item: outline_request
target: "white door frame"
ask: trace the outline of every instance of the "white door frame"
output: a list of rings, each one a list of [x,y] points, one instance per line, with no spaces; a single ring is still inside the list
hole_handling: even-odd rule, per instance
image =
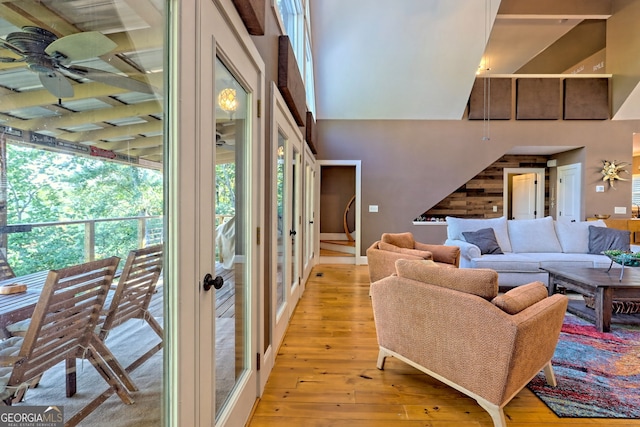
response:
[[[361,167],[361,160],[317,160],[318,170],[318,177],[316,180],[316,211],[317,217],[319,220],[321,208],[320,203],[321,175],[322,167],[327,166],[355,166],[355,190],[356,194],[355,203],[355,256],[355,265],[360,265],[367,264],[366,256],[361,256]],[[320,236],[319,221],[315,221],[316,229],[316,239],[314,251],[319,254],[320,246]],[[337,257],[332,257],[332,262],[336,261]]]
[[[167,195],[166,279],[170,284],[165,297],[177,303],[169,309],[165,330],[166,401],[165,420],[166,425],[210,426],[217,425],[245,425],[257,396],[256,355],[259,335],[259,283],[263,283],[264,269],[260,262],[262,249],[254,238],[247,251],[256,262],[251,270],[249,297],[246,325],[250,330],[250,342],[246,351],[251,372],[243,376],[229,404],[215,421],[215,292],[201,290],[204,273],[215,269],[214,247],[215,217],[212,186],[215,169],[215,113],[213,106],[215,56],[218,52],[238,70],[252,69],[259,74],[257,87],[251,87],[252,143],[256,151],[250,188],[252,205],[256,211],[252,212],[248,233],[253,236],[264,223],[259,181],[263,170],[259,160],[264,158],[264,119],[258,118],[255,102],[264,99],[264,64],[231,0],[185,0],[176,3],[171,14],[171,32],[169,53],[171,68],[166,70],[171,81],[167,88],[169,126],[167,148],[165,152],[165,170],[168,176]]]
[[[510,198],[509,193],[509,174],[537,173],[538,185],[536,199],[536,205],[540,207],[539,211],[535,217],[541,218],[545,216],[545,168],[503,168],[503,215],[508,219],[508,210]]]

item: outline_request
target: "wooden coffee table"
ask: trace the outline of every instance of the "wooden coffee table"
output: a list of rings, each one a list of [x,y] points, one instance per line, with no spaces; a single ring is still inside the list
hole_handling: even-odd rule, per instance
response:
[[[640,300],[640,271],[636,268],[625,268],[625,273],[621,279],[619,269],[610,270],[599,268],[542,268],[549,273],[548,291],[550,296],[556,292],[557,286],[561,286],[569,290],[575,291],[581,294],[595,297],[595,327],[602,332],[610,331],[612,316],[612,304],[614,300],[627,299]],[[574,314],[588,313],[583,310]]]

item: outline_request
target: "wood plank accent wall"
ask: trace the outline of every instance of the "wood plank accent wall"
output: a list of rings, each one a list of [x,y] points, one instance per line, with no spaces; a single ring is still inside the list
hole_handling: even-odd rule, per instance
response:
[[[549,183],[549,170],[545,167],[549,156],[505,155],[463,185],[432,208],[426,211],[422,216],[426,218],[443,218],[447,216],[454,216],[464,218],[495,218],[503,215],[504,173],[504,168],[545,168],[545,201],[544,216],[548,215],[549,209],[548,203]],[[498,212],[493,212],[493,205],[498,205]]]

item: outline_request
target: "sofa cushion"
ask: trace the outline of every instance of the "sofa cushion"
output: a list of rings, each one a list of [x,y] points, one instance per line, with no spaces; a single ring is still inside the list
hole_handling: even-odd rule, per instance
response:
[[[455,290],[479,296],[490,301],[498,295],[498,275],[496,271],[488,269],[469,269],[447,268],[436,268],[425,262],[417,260],[404,260],[400,259],[395,262],[397,276]]]
[[[493,228],[498,244],[503,252],[512,252],[512,249],[509,237],[506,218],[504,217],[486,219],[462,218],[451,217],[447,216],[446,218],[447,226],[447,235],[448,239],[457,240],[465,240],[462,234],[465,231],[477,231],[486,228]]]
[[[525,254],[508,253],[501,255],[489,254],[476,258],[471,259],[471,268],[486,268],[498,271],[533,272],[539,272],[539,261]]]
[[[601,254],[603,251],[608,250],[617,249],[625,251],[630,251],[630,231],[599,227],[589,226],[589,239],[588,252],[591,254]]]
[[[510,290],[504,294],[496,297],[492,300],[492,303],[502,310],[509,314],[516,314],[530,306],[544,299],[548,296],[548,291],[542,282],[535,282],[519,286]]]
[[[529,257],[538,261],[541,268],[563,268],[567,267],[572,268],[574,267],[579,268],[594,268],[594,261],[596,261],[600,258],[607,258],[602,255],[595,255],[583,253],[582,254],[572,253],[530,253],[532,254],[527,254]]]
[[[562,252],[562,248],[556,234],[552,217],[548,217],[528,220],[508,220],[508,231],[513,252],[520,253],[551,252]]]
[[[396,246],[392,244],[380,241],[378,245],[378,249],[398,253],[417,256],[427,260],[432,259],[432,252],[414,249],[409,249],[401,247]]]
[[[566,253],[589,253],[589,226],[606,227],[606,225],[603,220],[591,221],[573,222],[563,221],[555,221],[555,227],[557,236],[562,248],[562,251]]]
[[[387,243],[397,246],[402,248],[413,249],[415,245],[415,241],[412,232],[406,232],[404,233],[383,233],[381,237],[381,241]]]
[[[464,240],[477,246],[480,250],[482,254],[504,254],[497,242],[493,228],[486,228],[475,231],[466,231],[462,232]]]

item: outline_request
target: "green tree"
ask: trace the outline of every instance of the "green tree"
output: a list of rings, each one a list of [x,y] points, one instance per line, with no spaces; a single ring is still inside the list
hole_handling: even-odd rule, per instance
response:
[[[8,224],[18,224],[126,217],[145,215],[162,215],[163,201],[162,172],[103,160],[50,152],[38,149],[9,145],[7,149],[7,211]],[[10,234],[8,240],[8,259],[17,275],[45,269],[58,268],[84,261],[84,224],[58,227],[34,228],[32,232]],[[137,247],[137,221],[114,221],[97,224],[96,229],[96,258],[115,255],[125,258],[129,250]]]

